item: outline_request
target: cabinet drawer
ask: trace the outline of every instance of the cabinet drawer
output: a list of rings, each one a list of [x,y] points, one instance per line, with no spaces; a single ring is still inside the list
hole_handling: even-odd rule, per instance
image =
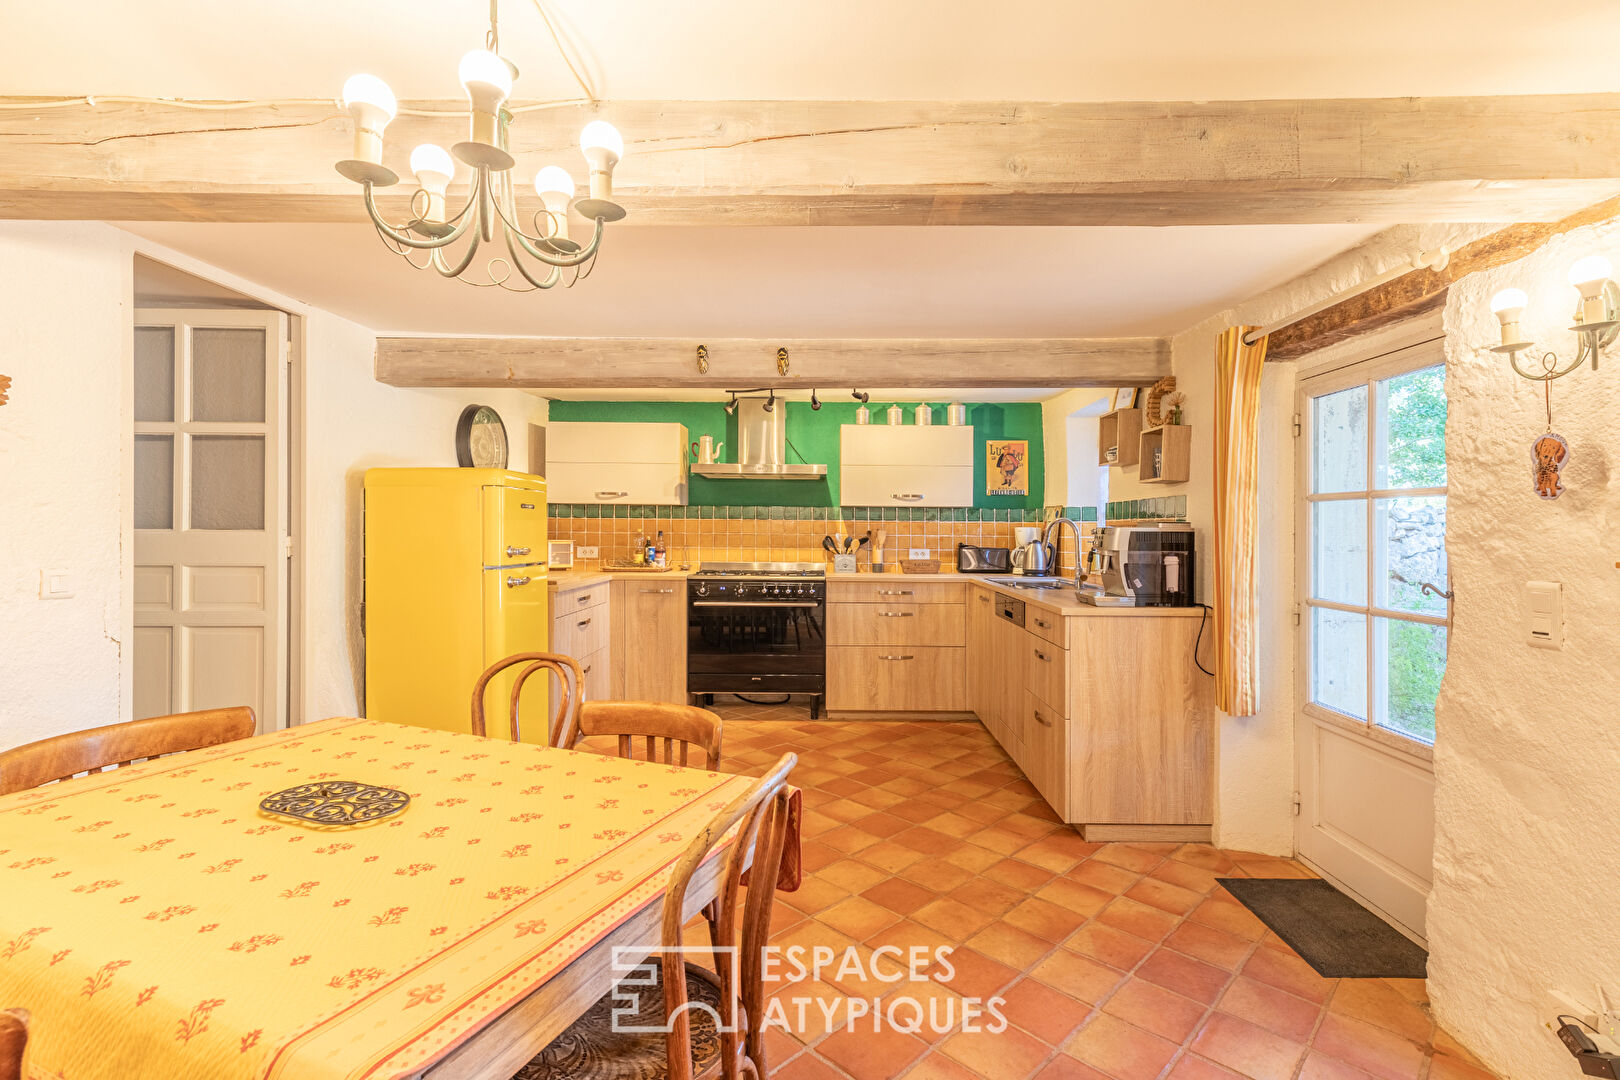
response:
[[[866,711],[966,711],[962,648],[914,646],[830,646],[827,650],[827,707],[831,710]]]
[[[931,646],[961,646],[965,644],[965,610],[962,604],[925,604],[897,602],[893,603],[833,603],[828,605],[827,632],[829,643],[837,645],[908,644]]]
[[[1068,815],[1068,722],[1053,709],[1026,691],[1025,699],[1028,722],[1025,761],[1021,763],[1027,777],[1058,815],[1066,820]]]
[[[964,583],[941,581],[907,581],[905,575],[869,575],[865,579],[854,581],[829,578],[827,584],[829,601],[834,603],[923,604],[960,604],[964,603],[965,589]]]
[[[688,497],[687,477],[683,466],[673,462],[668,464],[592,462],[553,462],[548,467],[547,481],[552,500],[559,503],[569,503],[685,505]]]
[[[609,684],[610,671],[609,650],[605,647],[585,656],[578,658],[584,677],[585,701],[602,701],[611,699]]]
[[[1026,628],[1031,634],[1045,639],[1062,649],[1068,649],[1068,619],[1032,605],[1026,609]]]
[[[563,591],[557,590],[553,604],[554,615],[559,618],[566,614],[587,610],[608,604],[611,582],[603,581],[595,585]]]
[[[483,565],[488,566],[506,566],[524,564],[545,564],[547,557],[547,504],[545,488],[533,489],[501,486],[484,488],[482,496],[484,530]]]
[[[559,613],[554,619],[552,641],[553,651],[578,658],[596,652],[606,646],[609,640],[609,617],[607,608],[601,607],[575,612]]]
[[[1063,715],[1067,714],[1067,676],[1068,652],[1038,638],[1025,637],[1024,683],[1027,690]]]

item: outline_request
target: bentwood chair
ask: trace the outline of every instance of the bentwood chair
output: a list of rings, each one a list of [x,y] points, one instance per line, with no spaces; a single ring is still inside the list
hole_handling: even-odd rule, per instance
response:
[[[583,703],[579,716],[579,733],[583,736],[616,736],[619,757],[635,759],[636,739],[645,739],[645,760],[688,767],[690,748],[696,746],[704,752],[707,770],[714,771],[720,767],[723,729],[721,718],[711,711],[697,707],[656,702],[609,701]],[[675,751],[678,744],[678,762]]]
[[[24,1052],[28,1038],[29,1012],[23,1009],[0,1010],[0,1080],[22,1080],[23,1074],[22,1069]]]
[[[253,710],[245,705],[156,717],[83,730],[31,743],[0,753],[0,795],[26,790],[91,771],[101,771],[169,754],[203,748],[253,736],[256,724]]]
[[[530,677],[542,671],[547,672],[547,679],[554,675],[562,691],[556,697],[557,708],[548,731],[547,745],[554,747],[570,747],[577,735],[579,709],[583,694],[583,672],[574,657],[558,654],[531,652],[514,654],[492,664],[477,680],[472,695],[472,733],[481,736],[487,735],[485,704],[487,686],[494,677],[509,668],[525,665],[513,681],[509,696],[510,740],[520,741],[520,699],[523,686]]]
[[[756,1080],[767,1080],[769,1073],[763,1034],[763,958],[778,875],[790,822],[790,793],[785,782],[797,759],[789,752],[763,778],[717,814],[689,844],[672,871],[662,909],[661,949],[646,965],[653,979],[633,986],[623,981],[519,1071],[513,1080],[688,1080],[718,1076],[734,1080],[746,1071]],[[682,933],[687,891],[699,867],[739,822],[737,837],[720,863],[718,886],[718,942],[734,949],[715,953],[715,971],[686,961]],[[750,883],[739,911],[742,874],[751,854]],[[633,1010],[635,1019],[626,1023],[627,1010]]]

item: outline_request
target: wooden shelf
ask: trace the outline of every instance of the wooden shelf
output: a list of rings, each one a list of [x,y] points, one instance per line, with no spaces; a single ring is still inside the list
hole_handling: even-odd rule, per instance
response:
[[[1140,431],[1139,440],[1139,481],[1143,483],[1183,483],[1190,478],[1191,427],[1187,425],[1165,425]],[[1154,452],[1159,454],[1159,466],[1155,473]]]
[[[1139,437],[1142,427],[1143,409],[1119,409],[1099,417],[1099,465],[1129,466],[1139,462]],[[1112,459],[1108,456],[1110,450],[1117,448],[1117,457]]]

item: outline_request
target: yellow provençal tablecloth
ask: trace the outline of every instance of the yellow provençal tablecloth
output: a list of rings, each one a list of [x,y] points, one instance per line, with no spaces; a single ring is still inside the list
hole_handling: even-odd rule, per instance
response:
[[[266,736],[103,773],[0,799],[0,1007],[22,1006],[34,1012],[28,1074],[37,1080],[350,1079],[405,1076],[438,1059],[661,891],[685,840],[751,782],[744,778],[355,719],[333,719]],[[407,791],[413,803],[395,818],[352,828],[318,828],[258,811],[261,797],[315,779],[349,779]]]

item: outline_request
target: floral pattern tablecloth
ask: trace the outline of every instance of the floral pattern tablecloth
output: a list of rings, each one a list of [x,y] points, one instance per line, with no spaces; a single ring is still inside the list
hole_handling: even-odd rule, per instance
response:
[[[441,1057],[661,892],[684,843],[750,779],[355,719],[331,719],[271,735],[162,759],[0,799],[0,1005],[34,1012],[28,1075],[39,1080],[258,1079],[351,1080],[407,1076]],[[316,779],[349,779],[407,791],[413,803],[399,816],[357,827],[323,828],[261,813],[257,803],[272,792]]]

